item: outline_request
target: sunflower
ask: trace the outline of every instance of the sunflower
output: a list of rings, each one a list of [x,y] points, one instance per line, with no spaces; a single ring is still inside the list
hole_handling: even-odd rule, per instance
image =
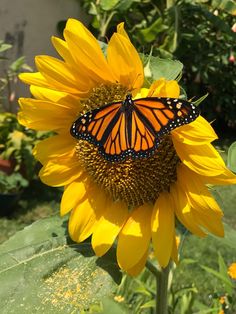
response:
[[[190,231],[200,237],[205,237],[208,231],[218,236],[223,236],[222,212],[208,189],[207,184],[229,184],[236,183],[236,176],[227,169],[222,159],[211,143],[217,136],[209,123],[201,115],[193,122],[175,129],[165,136],[153,155],[149,158],[127,159],[121,162],[110,162],[103,158],[96,146],[82,139],[77,140],[70,135],[71,124],[82,114],[110,102],[123,100],[128,93],[132,93],[133,98],[150,96],[179,98],[180,90],[177,81],[167,81],[163,78],[156,81],[148,88],[142,88],[144,80],[143,65],[137,52],[124,29],[123,23],[118,25],[117,32],[113,34],[108,44],[105,57],[98,42],[81,22],[69,18],[64,31],[65,41],[52,36],[52,43],[63,60],[47,56],[37,56],[35,60],[38,73],[24,73],[20,75],[21,80],[30,85],[30,89],[34,98],[23,98],[19,99],[20,109],[18,116],[20,123],[27,127],[37,130],[52,131],[54,135],[38,143],[34,149],[34,156],[44,165],[38,174],[44,183],[51,186],[65,186],[61,202],[61,215],[69,214],[69,232],[72,239],[77,242],[81,242],[91,236],[92,247],[97,256],[103,256],[116,241],[117,260],[120,268],[132,275],[136,275],[144,268],[152,241],[155,255],[161,267],[166,267],[171,259],[177,261],[177,246],[175,234],[175,217]]]

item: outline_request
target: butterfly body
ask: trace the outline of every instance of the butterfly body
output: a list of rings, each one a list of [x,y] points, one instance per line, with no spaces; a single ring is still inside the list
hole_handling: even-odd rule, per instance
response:
[[[116,102],[108,104],[88,112],[77,119],[73,124],[71,128],[71,135],[76,138],[85,140],[97,146],[99,151],[107,160],[116,162],[123,160],[129,156],[134,159],[148,157],[153,154],[162,140],[163,136],[177,127],[195,120],[199,113],[193,104],[183,100],[170,98],[164,98],[150,97],[133,100],[129,93],[124,101]]]

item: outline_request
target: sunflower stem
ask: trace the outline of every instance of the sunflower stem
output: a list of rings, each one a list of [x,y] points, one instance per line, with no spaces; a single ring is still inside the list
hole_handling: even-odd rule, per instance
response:
[[[156,310],[155,314],[168,314],[168,287],[170,268],[170,263],[166,268],[160,269],[162,270],[158,272],[158,276],[156,276]]]
[[[170,262],[166,268],[163,268],[157,266],[159,265],[155,265],[149,260],[147,260],[146,264],[146,268],[155,276],[156,280],[156,307],[155,314],[168,314],[168,297],[169,279],[170,269],[171,267]]]

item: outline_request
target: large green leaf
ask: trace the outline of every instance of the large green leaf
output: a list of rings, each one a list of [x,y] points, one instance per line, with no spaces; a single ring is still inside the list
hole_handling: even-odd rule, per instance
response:
[[[167,80],[172,80],[176,79],[181,72],[183,68],[183,64],[180,62],[176,60],[166,59],[162,59],[158,57],[154,57],[152,56],[148,57],[148,60],[144,60],[145,64],[146,62],[145,69],[145,77],[146,75],[148,81],[153,81],[157,80],[161,78],[165,78]]]
[[[0,275],[0,305],[2,314],[19,313],[29,314],[34,313],[78,313],[93,304],[99,301],[105,296],[111,295],[120,279],[120,273],[114,259],[112,251],[103,258],[99,258],[95,257],[89,243],[77,244],[69,241],[66,231],[66,221],[62,220],[58,217],[53,217],[39,221],[19,232],[9,240],[0,246],[0,262],[1,266]]]

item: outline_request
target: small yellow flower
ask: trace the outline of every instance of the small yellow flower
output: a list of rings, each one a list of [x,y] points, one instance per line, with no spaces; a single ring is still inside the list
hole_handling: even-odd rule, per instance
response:
[[[226,299],[226,297],[225,296],[221,296],[219,300],[220,303],[223,304],[225,303]]]
[[[123,301],[125,300],[123,296],[119,295],[117,296],[116,297],[115,295],[114,300],[119,303],[125,302]]]
[[[234,263],[233,263],[229,266],[228,271],[229,276],[233,279],[236,279],[236,262]]]
[[[147,159],[133,159],[128,158],[124,161],[111,163],[102,157],[95,146],[84,140],[77,140],[70,135],[71,124],[83,113],[111,102],[123,100],[128,93],[132,93],[133,98],[150,96],[179,98],[180,90],[178,82],[161,79],[155,82],[148,88],[143,88],[144,74],[142,62],[124,29],[123,23],[118,25],[117,32],[113,34],[108,44],[105,58],[97,41],[81,22],[69,18],[64,31],[64,40],[53,37],[52,42],[63,61],[47,56],[36,56],[37,73],[24,73],[19,76],[24,82],[31,85],[31,92],[36,99],[20,98],[19,122],[31,129],[53,131],[55,135],[37,144],[34,150],[34,155],[43,165],[39,175],[42,181],[51,186],[65,186],[61,202],[61,216],[71,211],[69,221],[69,234],[74,241],[80,242],[92,235],[92,246],[97,256],[103,256],[117,239],[117,259],[121,268],[132,275],[137,275],[144,267],[149,251],[149,245],[152,240],[155,255],[162,267],[166,267],[171,259],[178,261],[177,242],[175,236],[175,216],[193,233],[204,238],[208,231],[218,236],[223,236],[222,213],[218,205],[207,188],[207,184],[236,184],[236,177],[226,167],[222,159],[211,143],[217,136],[209,123],[201,115],[192,123],[175,129],[165,137],[153,155]]]

